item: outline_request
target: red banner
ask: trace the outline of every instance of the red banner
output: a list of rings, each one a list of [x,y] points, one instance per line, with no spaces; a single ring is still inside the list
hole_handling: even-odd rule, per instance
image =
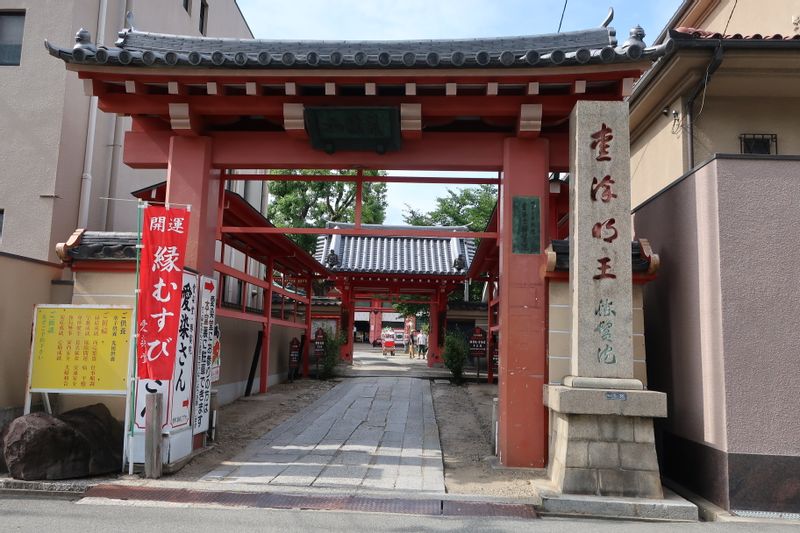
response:
[[[180,312],[182,277],[189,220],[189,211],[182,208],[167,208],[163,206],[147,206],[144,211],[140,268],[137,322],[137,374],[139,379],[172,380],[175,358]]]

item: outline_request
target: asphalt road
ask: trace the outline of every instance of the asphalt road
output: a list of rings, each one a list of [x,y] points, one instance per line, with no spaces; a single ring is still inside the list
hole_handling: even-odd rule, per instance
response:
[[[662,532],[748,532],[757,530],[761,533],[800,531],[800,524],[722,523],[661,524],[604,520],[542,519],[534,520],[481,518],[428,517],[409,515],[282,510],[149,506],[128,502],[122,505],[86,505],[62,499],[32,498],[0,494],[0,531],[29,531],[39,533],[56,532],[65,533],[166,531],[170,533],[261,531],[299,532],[316,531],[353,533],[357,531],[380,532],[389,531],[404,532],[429,531],[546,532],[550,533],[582,531],[617,533]]]

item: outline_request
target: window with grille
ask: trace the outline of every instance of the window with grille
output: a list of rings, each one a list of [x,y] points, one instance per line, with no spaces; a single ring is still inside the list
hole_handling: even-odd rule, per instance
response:
[[[777,155],[777,134],[740,134],[740,153],[745,154],[756,154]]]
[[[20,65],[25,15],[23,12],[0,12],[0,65]]]

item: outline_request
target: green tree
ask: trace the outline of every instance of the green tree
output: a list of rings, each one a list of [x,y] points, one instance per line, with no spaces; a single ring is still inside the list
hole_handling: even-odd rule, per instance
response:
[[[414,208],[407,204],[403,214],[404,221],[408,224],[415,225],[467,226],[470,231],[485,231],[497,203],[497,197],[495,186],[487,184],[477,186],[458,190],[448,189],[447,195],[436,199],[436,208],[427,213]],[[483,283],[475,283],[470,285],[469,294],[470,301],[481,301]],[[420,306],[413,304],[407,304],[403,306],[394,306],[398,313],[415,314],[415,311],[425,311]],[[451,301],[463,301],[463,291],[455,290],[448,295]]]
[[[451,372],[453,380],[457,385],[463,383],[463,369],[467,359],[468,349],[468,344],[464,335],[459,331],[451,331],[446,334],[445,339],[443,356],[445,365]]]
[[[327,222],[354,222],[356,187],[355,182],[322,182],[302,181],[303,177],[320,173],[315,170],[275,170],[275,174],[294,174],[298,176],[297,181],[269,181],[270,202],[267,212],[270,221],[278,227],[322,227]],[[387,206],[387,187],[385,183],[375,182],[363,182],[362,222],[378,224],[384,222]],[[316,235],[289,235],[292,239],[312,254],[316,244]],[[331,173],[340,175],[355,176],[356,170],[346,170]],[[383,174],[376,171],[367,171],[364,176],[377,176]]]
[[[406,224],[419,225],[466,226],[472,231],[483,231],[488,224],[497,201],[495,186],[488,184],[483,184],[475,187],[470,187],[458,190],[448,189],[447,195],[436,199],[436,208],[427,213],[415,209],[407,204],[403,214]]]

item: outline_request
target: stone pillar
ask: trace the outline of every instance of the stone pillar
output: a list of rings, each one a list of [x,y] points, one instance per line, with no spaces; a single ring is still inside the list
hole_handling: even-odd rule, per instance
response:
[[[186,253],[186,265],[205,275],[211,276],[213,272],[216,230],[218,219],[217,213],[220,190],[219,184],[220,172],[211,168],[212,142],[210,137],[186,136],[172,136],[170,142],[167,176],[166,203],[191,204],[191,210]]]
[[[570,119],[570,291],[572,295],[571,374],[564,379],[564,386],[546,386],[545,402],[554,413],[549,468],[552,481],[564,492],[568,493],[659,498],[663,496],[653,438],[652,417],[666,417],[666,396],[662,393],[643,390],[642,383],[633,377],[630,193],[630,160],[627,104],[623,102],[582,102],[577,103]]]
[[[549,185],[547,175],[549,167],[549,146],[547,140],[511,138],[505,141],[503,173],[500,189],[499,218],[499,314],[498,323],[501,327],[499,338],[498,401],[498,448],[500,461],[505,466],[543,468],[546,463],[546,439],[547,423],[541,390],[545,382],[545,361],[547,340],[546,319],[547,285],[544,277],[546,262],[545,254],[547,230],[545,223],[548,211]]]

